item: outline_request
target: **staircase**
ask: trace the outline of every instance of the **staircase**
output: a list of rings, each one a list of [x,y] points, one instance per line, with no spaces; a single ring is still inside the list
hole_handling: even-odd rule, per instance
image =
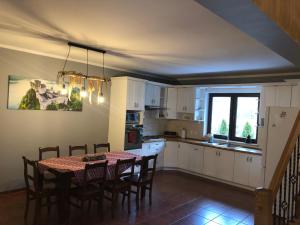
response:
[[[300,225],[300,149],[300,112],[299,112],[296,119],[280,159],[268,188],[257,188],[255,194],[255,225]]]

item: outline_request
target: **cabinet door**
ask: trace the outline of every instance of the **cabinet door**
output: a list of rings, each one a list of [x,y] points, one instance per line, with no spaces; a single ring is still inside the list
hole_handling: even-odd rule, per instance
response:
[[[204,148],[202,146],[190,145],[191,149],[190,148],[189,163],[189,170],[196,173],[202,173],[203,171],[203,166]]]
[[[160,101],[161,87],[156,85],[153,85],[153,104],[151,105],[156,106],[160,106]]]
[[[177,112],[185,112],[186,107],[185,96],[185,89],[187,88],[178,88],[177,91],[178,92],[177,97]]]
[[[195,111],[195,88],[186,88],[185,93],[186,110],[186,113],[194,113]]]
[[[205,147],[204,150],[204,162],[203,173],[206,175],[214,177],[216,176],[217,162],[217,150],[213,148],[207,147]]]
[[[190,145],[185,143],[180,143],[178,151],[178,162],[179,168],[186,170],[190,169],[189,168],[189,161],[190,149]]]
[[[135,110],[136,103],[135,100],[135,81],[128,79],[127,84],[127,110]]]
[[[134,93],[134,98],[136,105],[135,110],[144,110],[145,106],[145,83],[142,81],[133,81],[135,82]]]
[[[177,88],[168,88],[167,91],[167,105],[166,118],[171,119],[176,119],[177,117]]]
[[[149,84],[146,84],[145,91],[145,105],[149,106],[152,105],[153,99],[153,94],[154,90],[153,85]]]
[[[264,95],[264,105],[265,107],[272,106],[276,106],[276,87],[274,86],[270,86],[272,87],[264,87],[263,91]]]
[[[164,166],[167,167],[177,167],[178,155],[178,143],[176,142],[168,142],[167,141],[166,146],[164,153]]]
[[[143,143],[142,148],[142,153],[141,151],[142,156],[146,156],[151,155],[150,147],[150,143]]]
[[[239,184],[245,185],[249,185],[249,171],[250,165],[249,161],[250,157],[249,154],[241,153],[235,153],[234,172],[234,177],[233,181]]]
[[[286,107],[290,107],[291,105],[291,95],[292,91],[291,86],[277,86],[276,89],[276,106]]]
[[[217,177],[224,180],[231,181],[233,180],[234,159],[234,152],[223,150],[218,150],[218,159],[216,164],[217,168]]]
[[[250,161],[249,178],[249,185],[253,187],[260,187],[262,184],[262,156],[256,156],[254,155],[250,157]]]

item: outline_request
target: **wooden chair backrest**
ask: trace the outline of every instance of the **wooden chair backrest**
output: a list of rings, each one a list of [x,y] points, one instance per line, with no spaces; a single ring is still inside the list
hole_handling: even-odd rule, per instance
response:
[[[97,153],[97,149],[105,148],[107,151],[108,152],[110,152],[110,143],[104,143],[100,144],[94,144],[94,153]]]
[[[86,163],[84,173],[83,187],[86,188],[88,185],[93,184],[100,185],[104,185],[106,180],[107,174],[107,169],[108,161],[106,160],[105,162],[95,163]],[[95,176],[91,176],[91,174],[93,175]]]
[[[71,146],[70,144],[69,149],[69,156],[72,156],[74,151],[83,151],[85,155],[86,154],[88,153],[87,148],[87,144],[86,144],[82,146]]]
[[[140,173],[139,180],[143,180],[142,179],[147,177],[148,178],[149,178],[149,176],[152,181],[156,170],[156,164],[158,155],[156,154],[157,155],[143,156],[142,158],[141,165],[141,169]],[[152,164],[152,166],[150,162],[154,162]]]
[[[134,156],[134,158],[122,160],[118,159],[116,164],[115,171],[115,180],[118,181],[122,178],[126,177],[130,177],[133,176],[134,172],[134,168],[136,159]],[[129,169],[129,172],[127,172],[125,171]]]
[[[56,153],[56,157],[58,158],[60,157],[60,153],[59,146],[55,146],[57,147],[51,147],[39,148],[39,160],[43,160],[43,154],[46,153],[52,152]]]
[[[26,188],[27,191],[32,191],[37,192],[40,190],[39,179],[38,162],[29,160],[25,157],[23,155],[22,160],[23,158],[24,168],[24,176]]]

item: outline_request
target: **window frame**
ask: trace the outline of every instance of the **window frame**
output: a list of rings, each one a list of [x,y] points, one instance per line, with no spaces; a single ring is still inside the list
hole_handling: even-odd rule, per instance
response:
[[[238,97],[258,97],[258,106],[257,113],[259,113],[259,109],[260,103],[259,105],[260,99],[260,93],[210,93],[209,95],[208,110],[208,116],[207,133],[211,133],[212,112],[212,102],[214,97],[230,97],[231,101],[230,102],[229,125],[229,140],[243,142],[245,142],[246,138],[236,137],[235,134],[236,127],[237,107],[237,103]],[[250,140],[250,143],[257,143],[258,129],[259,116],[257,115],[256,138]],[[228,137],[223,135],[219,135],[215,134],[214,137],[218,139],[228,139]]]

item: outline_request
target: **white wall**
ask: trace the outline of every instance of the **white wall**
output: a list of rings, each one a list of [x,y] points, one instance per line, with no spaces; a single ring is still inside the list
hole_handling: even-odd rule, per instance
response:
[[[23,163],[21,159],[23,155],[32,159],[38,159],[38,148],[48,146],[60,146],[62,155],[67,155],[68,145],[77,145],[88,144],[89,151],[92,152],[92,144],[107,141],[109,107],[108,102],[102,106],[95,105],[91,105],[85,100],[82,112],[69,112],[18,110],[7,110],[8,80],[8,75],[16,75],[53,80],[55,80],[58,71],[62,69],[63,60],[61,60],[14,51],[0,48],[0,192],[21,187],[23,187]],[[73,69],[85,73],[86,65],[77,63],[68,64],[67,69]],[[90,66],[90,70],[91,74],[99,74],[99,68]],[[103,94],[109,99],[106,89]]]

